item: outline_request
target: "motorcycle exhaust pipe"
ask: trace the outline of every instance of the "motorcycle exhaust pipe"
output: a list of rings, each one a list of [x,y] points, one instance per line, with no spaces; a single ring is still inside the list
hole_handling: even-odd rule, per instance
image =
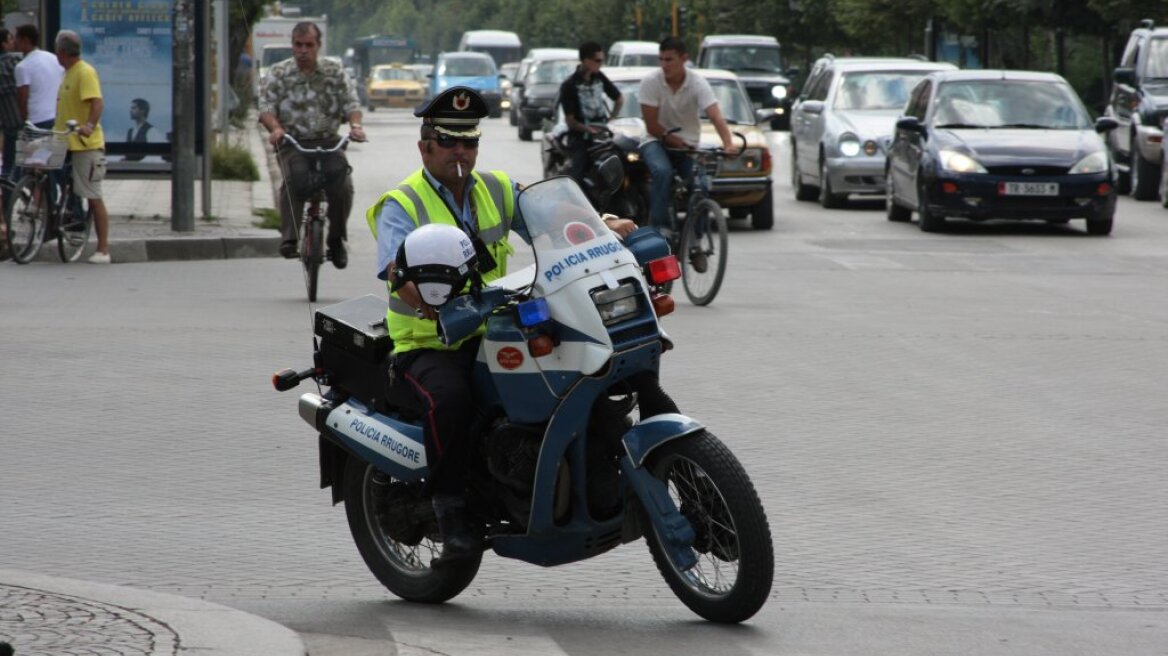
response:
[[[305,393],[299,398],[298,407],[299,416],[307,423],[318,431],[323,431],[328,415],[335,408],[332,404],[317,394],[313,393]]]

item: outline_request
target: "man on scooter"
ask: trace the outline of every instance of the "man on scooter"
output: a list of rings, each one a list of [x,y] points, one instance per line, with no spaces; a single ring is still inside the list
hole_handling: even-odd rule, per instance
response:
[[[598,125],[604,125],[610,116],[618,116],[623,103],[623,97],[619,90],[600,70],[604,60],[604,50],[598,42],[588,41],[579,46],[580,64],[575,72],[562,83],[559,93],[559,101],[563,108],[569,132],[563,137],[570,154],[568,175],[580,183],[588,163],[588,147],[591,137],[599,132]],[[609,110],[604,100],[606,96],[613,102],[613,108]]]
[[[407,236],[419,226],[434,223],[459,227],[473,243],[477,256],[479,274],[485,283],[507,274],[507,256],[514,251],[508,241],[510,229],[528,240],[521,218],[515,211],[519,187],[504,171],[475,172],[480,139],[479,121],[488,115],[488,106],[476,90],[459,86],[446,90],[413,112],[422,119],[418,149],[423,165],[368,209],[365,216],[378,242],[377,276],[392,286],[386,323],[394,343],[394,371],[409,383],[423,409],[427,461],[436,463],[429,485],[443,543],[443,554],[432,562],[435,566],[482,551],[481,532],[472,527],[467,513],[465,473],[469,456],[473,451],[471,426],[475,416],[471,374],[483,328],[471,337],[448,347],[437,337],[437,308],[424,302],[415,283],[400,281],[396,269],[398,253]],[[637,227],[632,220],[606,217],[608,228],[623,238]]]

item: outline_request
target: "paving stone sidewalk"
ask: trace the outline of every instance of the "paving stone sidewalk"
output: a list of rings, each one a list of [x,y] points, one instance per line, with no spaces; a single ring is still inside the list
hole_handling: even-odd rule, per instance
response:
[[[9,643],[17,656],[65,656],[103,654],[126,656],[165,656],[197,653],[204,656],[242,656],[246,654],[263,654],[267,656],[303,656],[306,651],[298,635],[279,624],[233,609],[199,600],[123,587],[46,576],[11,570],[0,570],[0,643]]]

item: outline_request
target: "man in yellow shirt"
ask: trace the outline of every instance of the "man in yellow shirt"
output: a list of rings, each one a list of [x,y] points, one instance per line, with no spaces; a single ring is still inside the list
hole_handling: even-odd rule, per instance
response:
[[[90,264],[110,264],[108,236],[109,230],[108,212],[102,198],[101,183],[106,173],[106,161],[103,133],[99,122],[104,108],[99,78],[95,69],[81,58],[81,38],[75,31],[63,30],[56,35],[55,48],[58,61],[66,71],[58,93],[56,117],[54,129],[60,131],[67,129],[67,121],[75,120],[79,128],[68,137],[72,163],[72,176],[74,192],[77,196],[87,199],[94,216],[95,229],[97,236],[97,250],[89,259]]]

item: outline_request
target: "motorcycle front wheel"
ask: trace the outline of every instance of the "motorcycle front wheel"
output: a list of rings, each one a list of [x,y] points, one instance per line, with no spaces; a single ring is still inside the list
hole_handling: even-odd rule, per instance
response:
[[[737,623],[749,619],[762,607],[769,595],[773,579],[774,559],[770,530],[762,505],[748,476],[732,452],[708,431],[700,431],[661,445],[651,453],[647,466],[654,476],[666,483],[671,497],[693,528],[696,536],[692,549],[698,563],[684,571],[672,560],[653,530],[646,530],[646,539],[657,567],[672,590],[683,603],[701,617],[714,622]]]
[[[401,519],[384,516],[392,510],[389,496],[391,487],[408,485],[384,474],[375,479],[376,469],[364,461],[352,456],[347,460],[344,478],[345,509],[350,530],[357,547],[368,568],[389,591],[407,601],[436,604],[445,602],[462,592],[475,578],[481,562],[481,554],[433,568],[429,563],[441,553],[441,542],[432,538],[426,531],[412,531],[406,526],[405,533],[416,533],[404,543],[387,534],[386,524]]]

